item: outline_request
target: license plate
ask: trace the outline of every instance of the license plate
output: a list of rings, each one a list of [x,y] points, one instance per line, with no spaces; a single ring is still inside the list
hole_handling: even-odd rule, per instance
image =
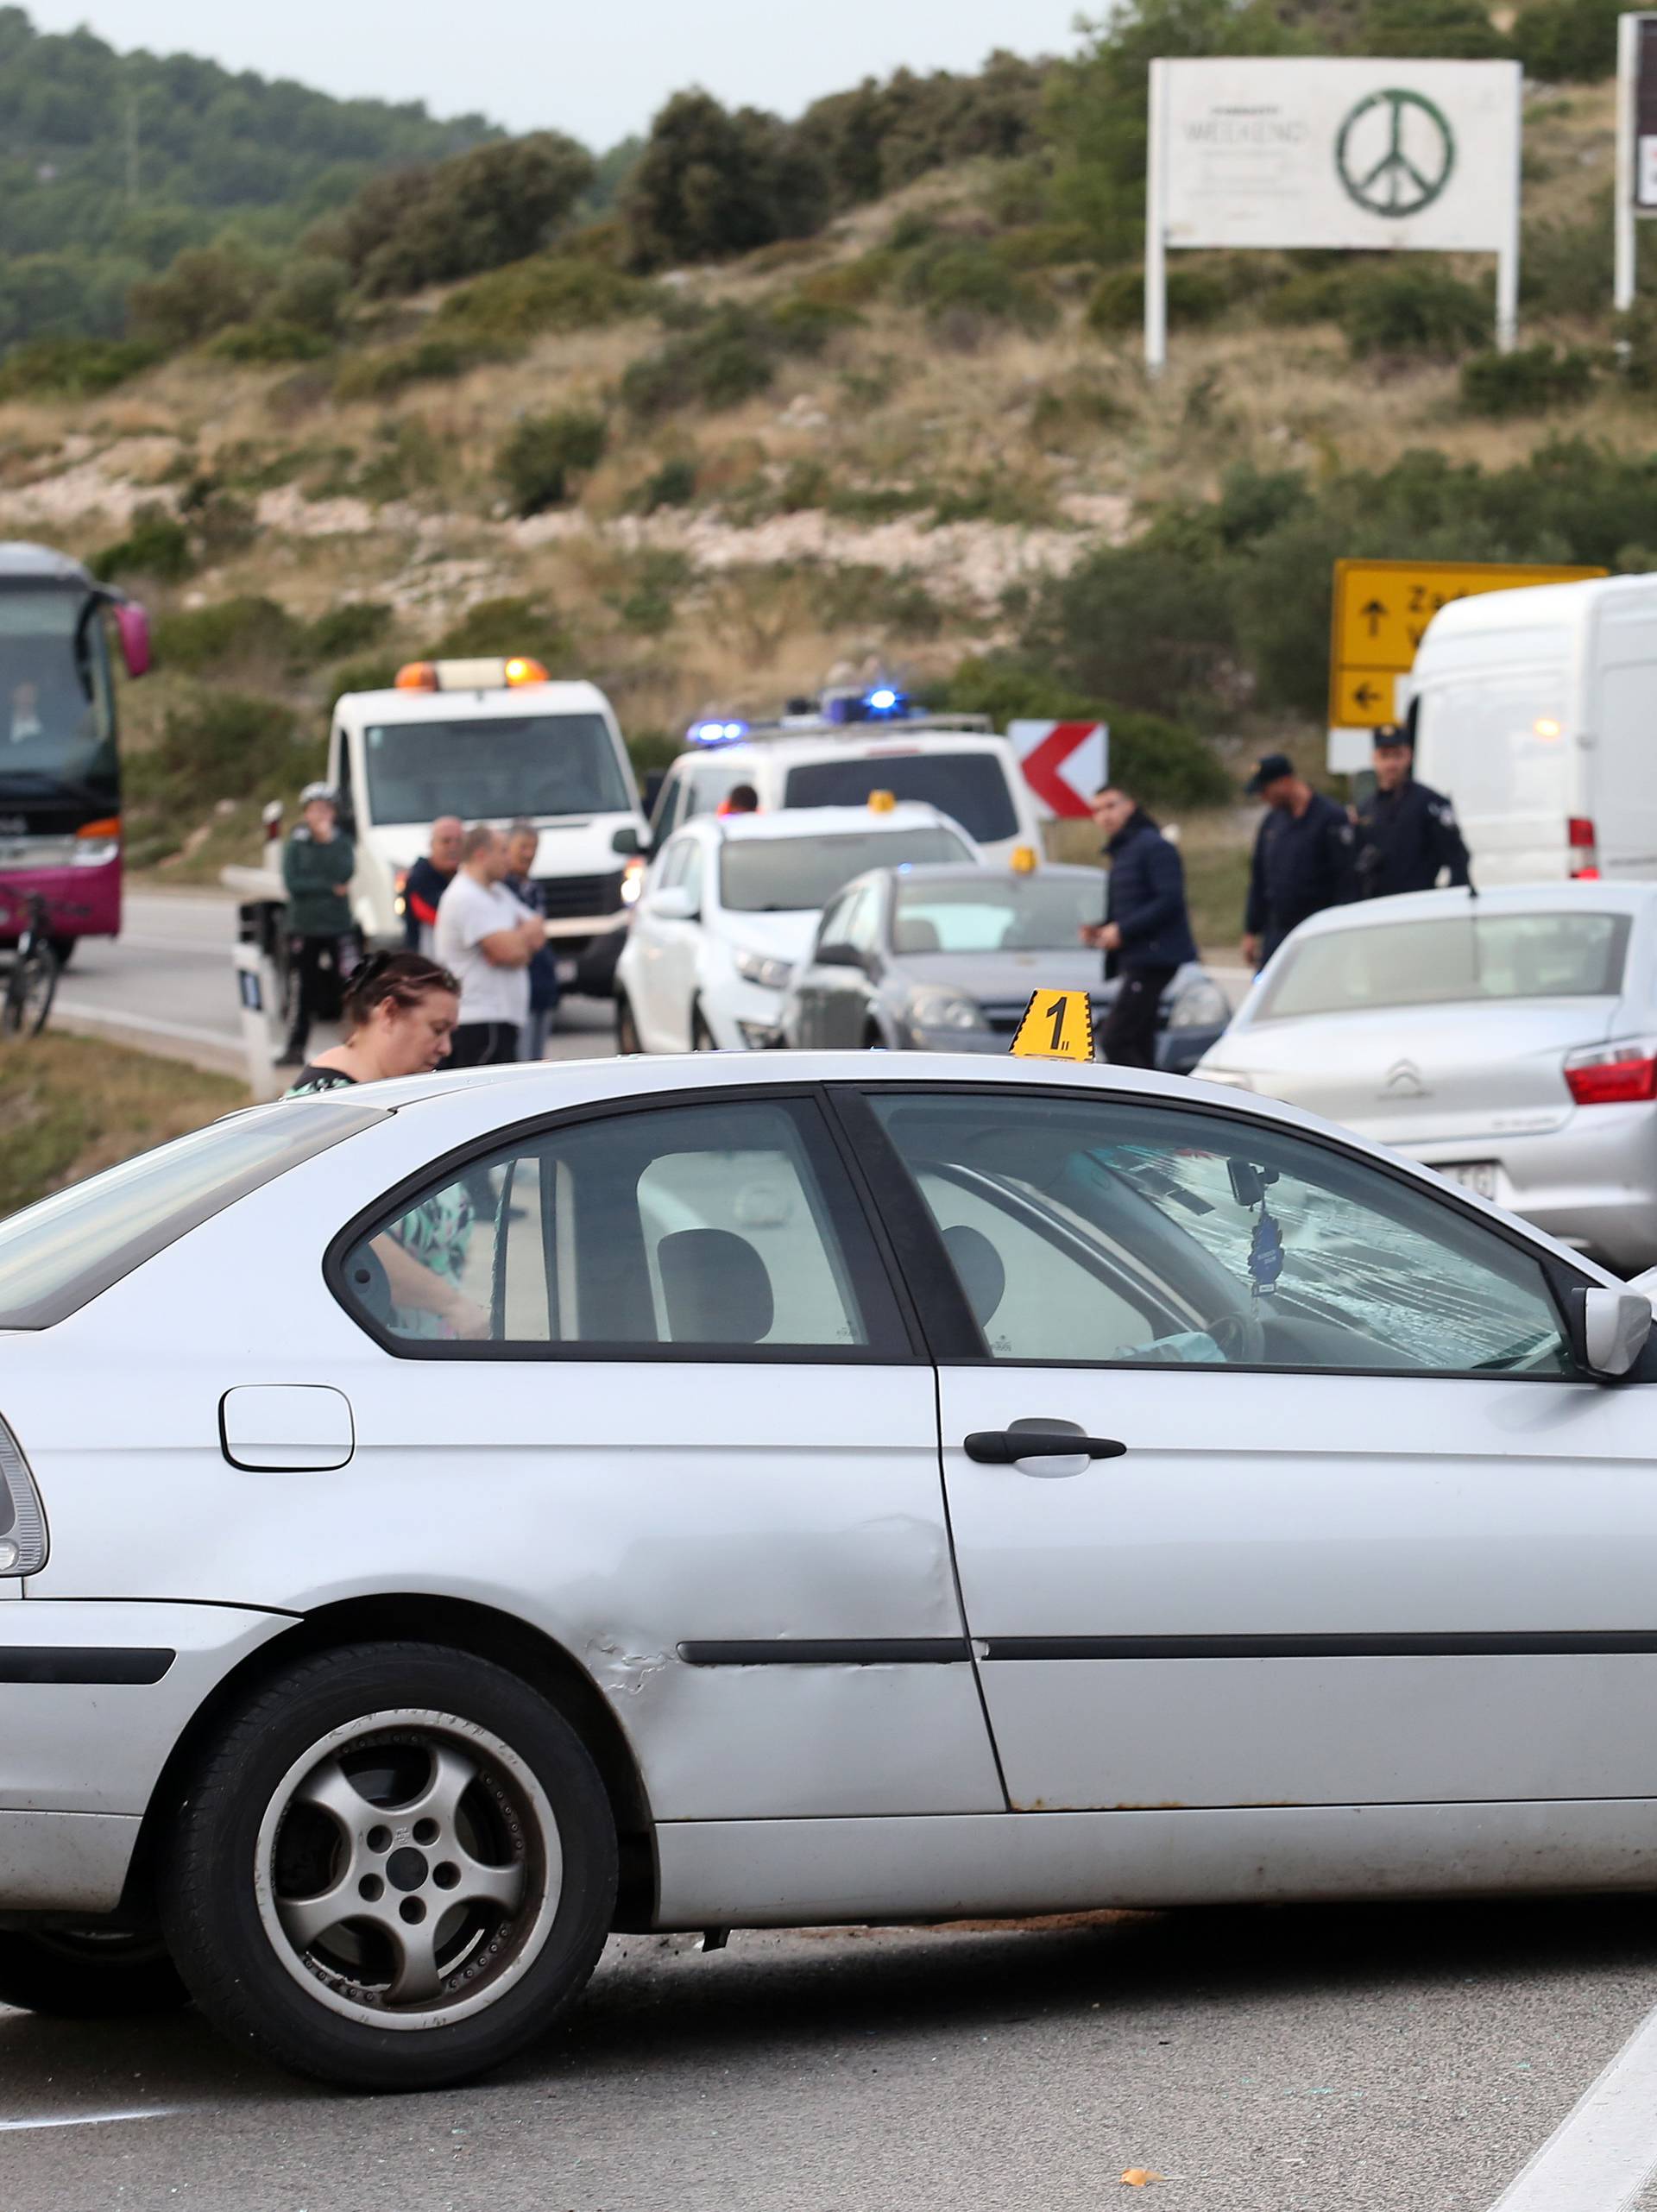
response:
[[[1496,1200],[1499,1169],[1497,1163],[1488,1161],[1437,1163],[1437,1171],[1443,1176],[1485,1200],[1493,1201]]]

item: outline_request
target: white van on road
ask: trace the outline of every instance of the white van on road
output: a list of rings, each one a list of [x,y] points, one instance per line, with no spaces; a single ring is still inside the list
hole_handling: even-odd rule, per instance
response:
[[[1640,575],[1501,590],[1452,602],[1432,619],[1408,679],[1418,776],[1452,800],[1479,885],[1573,879],[1657,879],[1657,576]]]
[[[595,952],[623,926],[627,892],[641,879],[645,822],[630,763],[614,712],[603,693],[589,682],[549,682],[533,662],[495,659],[411,664],[392,690],[342,695],[335,704],[328,770],[357,842],[352,914],[370,942],[401,942],[401,887],[406,872],[428,848],[432,822],[450,814],[465,821],[529,819],[541,833],[535,871],[555,952],[571,960]]]

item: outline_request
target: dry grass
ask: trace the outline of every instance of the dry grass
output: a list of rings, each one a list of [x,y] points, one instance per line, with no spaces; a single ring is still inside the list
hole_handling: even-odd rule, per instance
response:
[[[5,1215],[66,1186],[247,1104],[246,1087],[227,1078],[103,1043],[48,1032],[35,1040],[10,1043],[0,1055],[0,1114],[7,1125],[7,1141],[0,1150],[0,1215]]]

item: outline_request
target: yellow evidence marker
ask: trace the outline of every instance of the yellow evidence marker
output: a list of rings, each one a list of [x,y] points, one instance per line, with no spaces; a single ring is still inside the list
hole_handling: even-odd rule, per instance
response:
[[[1092,1062],[1096,1056],[1089,995],[1084,991],[1037,991],[1033,993],[1009,1049],[1012,1055]]]

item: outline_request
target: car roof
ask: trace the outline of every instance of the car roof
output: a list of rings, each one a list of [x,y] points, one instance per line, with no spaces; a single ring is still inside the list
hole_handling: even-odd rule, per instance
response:
[[[677,756],[673,767],[704,760],[718,765],[736,764],[753,772],[772,763],[784,767],[838,759],[860,760],[873,757],[895,757],[975,751],[1005,759],[1011,752],[1010,742],[1003,734],[978,731],[919,731],[905,734],[899,725],[849,725],[840,731],[780,735],[717,746],[691,747]]]
[[[1500,886],[1472,894],[1464,887],[1396,895],[1324,910],[1297,927],[1294,940],[1343,931],[1422,921],[1494,914],[1561,912],[1645,914],[1657,899],[1657,883],[1614,882],[1596,879]]]
[[[353,718],[367,722],[380,718],[391,722],[482,719],[493,716],[520,717],[527,714],[595,714],[608,717],[608,703],[603,693],[590,682],[576,680],[474,690],[424,690],[390,689],[343,694],[336,704],[336,714],[348,710]]]
[[[946,828],[965,837],[965,831],[940,809],[928,802],[907,801],[879,812],[866,806],[821,806],[723,816],[701,815],[692,816],[675,835],[694,832],[719,841],[764,841],[769,839],[885,832],[920,828]]]
[[[1485,632],[1526,629],[1545,625],[1578,626],[1585,622],[1602,599],[1648,596],[1654,591],[1654,577],[1641,574],[1628,577],[1590,578],[1478,593],[1450,602],[1434,614],[1422,642],[1424,650],[1447,639]]]
[[[859,881],[875,877],[902,878],[907,885],[967,881],[980,885],[1018,885],[1053,878],[1099,888],[1104,883],[1103,871],[1081,865],[1044,862],[1033,870],[1019,870],[1011,867],[955,862],[913,862],[894,867],[878,867],[866,871]]]

